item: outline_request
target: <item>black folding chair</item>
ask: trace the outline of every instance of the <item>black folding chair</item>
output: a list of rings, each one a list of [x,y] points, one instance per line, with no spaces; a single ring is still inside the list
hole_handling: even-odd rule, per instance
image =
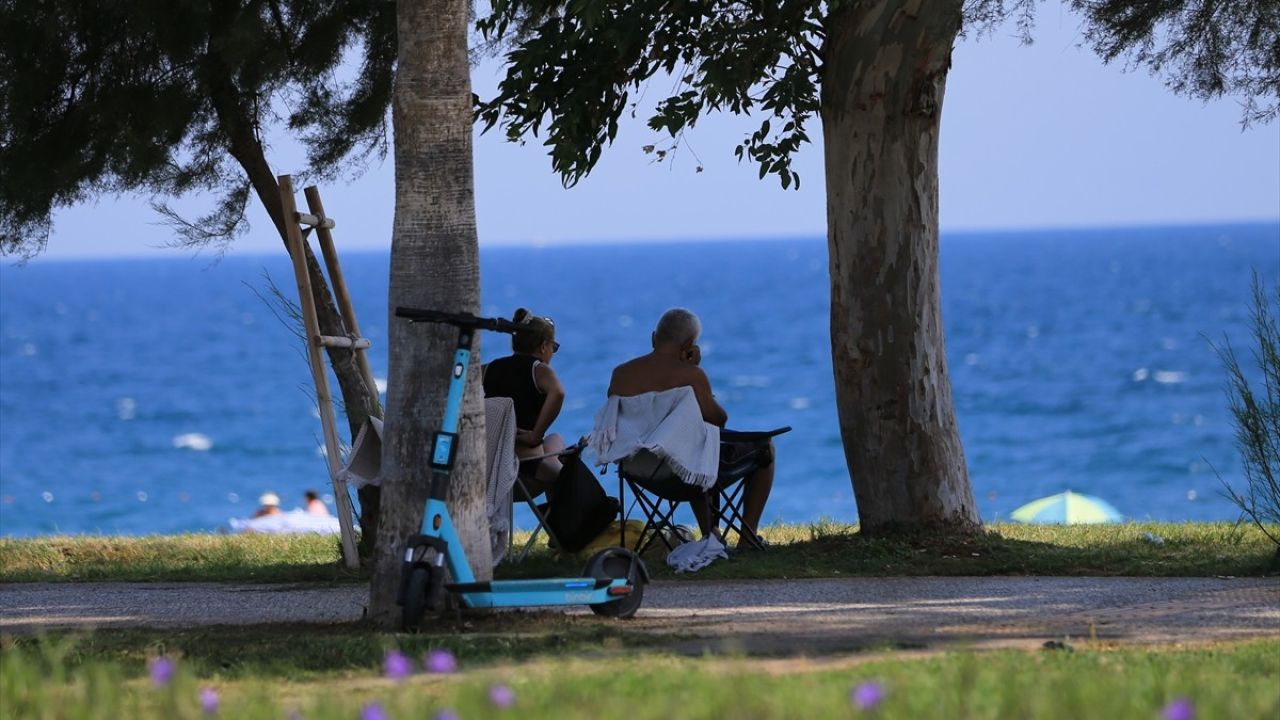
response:
[[[621,504],[622,544],[627,547],[625,535],[626,521],[631,511],[637,507],[646,521],[636,545],[637,553],[641,554],[657,539],[661,539],[670,552],[675,546],[671,539],[677,536],[673,516],[681,503],[705,503],[711,528],[699,528],[705,532],[722,528],[733,532],[756,548],[765,549],[756,532],[746,527],[743,517],[745,479],[759,468],[771,461],[766,447],[762,446],[740,456],[723,460],[718,470],[716,483],[708,490],[683,482],[661,458],[645,449],[618,462],[619,497],[624,498],[624,488],[630,488],[634,500],[631,505]],[[792,430],[789,426],[769,431],[748,432],[728,430],[721,430],[721,443],[763,441]]]

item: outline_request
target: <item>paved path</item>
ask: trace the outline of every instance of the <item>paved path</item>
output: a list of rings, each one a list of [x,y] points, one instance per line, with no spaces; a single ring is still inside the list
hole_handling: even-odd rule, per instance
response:
[[[678,648],[692,652],[724,648],[756,653],[833,653],[888,646],[921,647],[958,643],[990,646],[1040,644],[1046,640],[1090,636],[1122,643],[1194,642],[1280,635],[1280,578],[1175,578],[895,577],[784,581],[660,582],[647,587],[642,609],[628,628],[683,634],[690,638]],[[157,627],[294,622],[335,623],[359,620],[365,600],[365,586],[333,587],[181,583],[0,584],[0,633],[24,633],[53,627]]]

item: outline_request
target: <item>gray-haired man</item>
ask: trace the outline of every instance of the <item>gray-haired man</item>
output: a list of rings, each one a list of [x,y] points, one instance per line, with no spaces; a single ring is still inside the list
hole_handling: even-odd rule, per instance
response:
[[[700,367],[701,351],[697,344],[701,331],[701,323],[695,314],[685,308],[672,308],[662,315],[651,337],[653,351],[617,366],[613,371],[607,395],[628,397],[686,386],[692,387],[705,422],[724,428],[728,418],[727,413],[714,397],[709,379]],[[768,445],[767,460],[744,480],[745,486],[743,520],[749,531],[755,532],[772,487],[774,476],[774,453],[771,441],[762,441]],[[757,450],[756,443],[722,443],[722,462],[731,461],[743,453]],[[692,508],[705,535],[711,525],[706,508],[694,504]],[[740,539],[739,548],[750,547]]]

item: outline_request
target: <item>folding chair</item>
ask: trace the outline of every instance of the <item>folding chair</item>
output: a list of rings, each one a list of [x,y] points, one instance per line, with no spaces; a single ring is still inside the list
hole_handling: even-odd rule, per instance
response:
[[[619,494],[621,499],[625,488],[630,488],[634,500],[630,506],[622,505],[623,542],[625,547],[625,524],[631,510],[638,506],[646,524],[637,543],[637,553],[642,554],[655,539],[661,539],[670,552],[675,547],[670,538],[677,536],[672,518],[681,503],[705,503],[710,526],[702,531],[731,531],[758,549],[765,548],[757,534],[746,526],[743,517],[745,479],[768,461],[764,447],[720,463],[715,484],[707,490],[684,482],[656,455],[646,450],[642,450],[618,462]],[[751,432],[724,430],[720,434],[722,447],[727,443],[765,440],[790,431],[790,426],[769,431]]]

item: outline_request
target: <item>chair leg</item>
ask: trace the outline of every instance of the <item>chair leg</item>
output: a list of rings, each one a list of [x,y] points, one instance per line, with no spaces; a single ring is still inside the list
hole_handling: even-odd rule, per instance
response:
[[[529,540],[525,544],[520,554],[516,559],[516,562],[522,562],[526,557],[538,538],[539,533],[545,530],[550,540],[557,548],[561,547],[560,542],[548,524],[547,515],[542,512],[521,479],[517,476],[516,481],[523,495],[524,500],[537,519],[537,525],[534,529]]]
[[[668,501],[662,498],[650,499],[646,493],[632,481],[626,480],[627,484],[631,487],[632,493],[646,518],[645,526],[637,543],[637,554],[642,555],[655,539],[661,538],[669,551],[674,549],[669,539],[661,532],[663,528],[672,526],[671,520],[678,507],[678,502]],[[668,509],[664,512],[661,507],[661,502],[668,502]]]
[[[732,489],[723,488],[718,491],[718,501],[719,509],[717,522],[722,521],[726,524],[726,529],[730,529],[737,533],[740,543],[745,539],[751,546],[759,550],[765,550],[764,546],[756,532],[747,528],[741,509],[745,497],[744,493],[745,479],[735,484]]]

